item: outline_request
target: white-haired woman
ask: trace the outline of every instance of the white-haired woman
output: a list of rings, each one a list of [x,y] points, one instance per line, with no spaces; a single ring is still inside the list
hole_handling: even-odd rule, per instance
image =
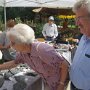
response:
[[[35,42],[35,38],[33,29],[28,26],[29,25],[23,24],[18,24],[14,26],[14,30],[8,32],[7,34],[10,39],[11,43],[11,46],[17,51],[19,51],[19,53],[17,53],[16,60],[11,61],[4,64],[0,65],[0,70],[1,70],[14,67],[21,63],[26,63],[42,77],[47,85],[48,85],[49,89],[46,90],[64,90],[65,84],[66,79],[68,71],[68,64],[69,66],[68,62],[55,51],[54,48],[49,45],[45,43],[37,42]]]

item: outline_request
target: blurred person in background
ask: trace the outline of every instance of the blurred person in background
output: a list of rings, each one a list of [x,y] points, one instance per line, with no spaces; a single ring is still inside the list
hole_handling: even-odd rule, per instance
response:
[[[7,62],[7,61],[15,59],[15,52],[16,54],[15,50],[13,50],[10,46],[10,41],[8,37],[6,35],[7,32],[11,30],[13,30],[14,24],[15,26],[15,21],[13,19],[9,19],[7,22],[7,23],[6,27],[7,25],[5,32],[4,30],[0,36],[0,50],[1,50],[3,55],[2,56],[2,60],[3,62]]]
[[[75,53],[74,57],[70,70],[71,87],[71,90],[90,90],[90,0],[78,0],[80,1],[76,2],[75,6],[74,4],[73,10],[76,15],[76,23],[79,27],[80,28],[80,32],[83,34],[80,40],[79,44]]]
[[[54,17],[52,16],[50,16],[48,20],[48,23],[45,24],[43,28],[42,33],[46,41],[52,41],[58,36],[58,32],[56,24],[54,22]]]
[[[13,68],[14,67],[21,63],[26,63],[35,71],[39,74],[44,81],[44,82],[46,86],[45,85],[45,90],[64,90],[65,88],[65,84],[68,74],[67,76],[68,72],[68,69],[69,63],[58,53],[56,51],[54,48],[55,47],[50,46],[49,44],[36,41],[35,42],[35,37],[33,29],[28,26],[29,25],[23,24],[18,24],[14,26],[14,30],[9,31],[7,34],[7,35],[9,38],[11,42],[11,46],[17,51],[18,51],[16,57],[16,59],[12,61],[10,61],[0,65],[0,70]]]

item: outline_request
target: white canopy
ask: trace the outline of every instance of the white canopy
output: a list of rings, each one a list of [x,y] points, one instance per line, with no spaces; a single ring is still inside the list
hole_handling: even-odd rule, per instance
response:
[[[77,0],[0,0],[0,6],[1,6],[5,7],[3,6],[8,7],[42,7],[55,8],[69,8],[73,7],[73,6],[76,1]]]
[[[41,7],[54,8],[72,8],[74,4],[76,1],[77,0],[0,0],[0,6],[4,7],[4,11],[5,21],[5,29],[6,27],[6,7]]]

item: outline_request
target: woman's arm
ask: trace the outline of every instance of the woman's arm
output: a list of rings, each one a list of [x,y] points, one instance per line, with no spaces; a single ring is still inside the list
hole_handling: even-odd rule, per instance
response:
[[[12,61],[10,61],[3,64],[0,64],[0,70],[10,69],[15,67],[19,64],[16,64],[14,60]]]
[[[69,64],[65,59],[62,63],[61,67],[60,80],[59,85],[57,90],[64,90],[65,86],[65,82],[67,78],[68,74]]]

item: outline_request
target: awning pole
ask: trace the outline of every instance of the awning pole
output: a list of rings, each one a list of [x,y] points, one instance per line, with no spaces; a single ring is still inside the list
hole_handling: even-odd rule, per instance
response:
[[[4,17],[5,27],[5,31],[6,29],[6,4],[5,0],[4,1]]]

